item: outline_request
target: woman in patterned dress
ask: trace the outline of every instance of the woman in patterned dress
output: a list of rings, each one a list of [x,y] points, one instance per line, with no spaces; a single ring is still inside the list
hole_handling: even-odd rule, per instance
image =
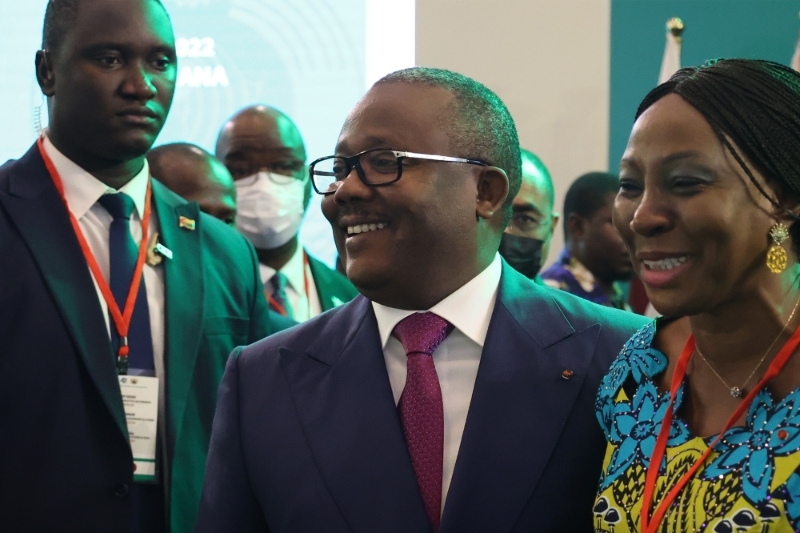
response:
[[[716,60],[701,67],[685,68],[647,95],[641,105],[621,164],[620,189],[615,202],[614,224],[628,246],[635,267],[655,308],[664,315],[632,336],[606,376],[597,397],[597,415],[609,442],[594,508],[595,530],[621,533],[638,531],[738,533],[800,531],[800,355],[800,312],[796,313],[799,299],[800,195],[800,73],[770,61]]]

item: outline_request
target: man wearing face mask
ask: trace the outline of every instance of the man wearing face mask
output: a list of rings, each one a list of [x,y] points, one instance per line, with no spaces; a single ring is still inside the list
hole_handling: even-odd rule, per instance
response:
[[[553,185],[549,172],[541,160],[529,150],[521,149],[522,159],[522,180],[519,192],[514,199],[512,205],[513,214],[510,222],[502,236],[499,253],[513,268],[527,277],[541,284],[541,278],[537,275],[548,255],[552,236],[560,216],[553,211],[554,205],[554,192]]]
[[[236,226],[255,246],[260,264],[260,271],[270,309],[301,323],[355,297],[358,293],[345,277],[308,254],[299,243],[298,234],[302,220],[310,199],[311,186],[305,164],[306,152],[300,132],[288,116],[276,109],[261,105],[255,105],[240,110],[222,127],[216,146],[216,155],[226,166],[236,182],[238,210]]]

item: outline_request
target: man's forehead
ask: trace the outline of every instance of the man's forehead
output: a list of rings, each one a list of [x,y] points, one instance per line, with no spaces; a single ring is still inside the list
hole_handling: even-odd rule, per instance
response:
[[[248,114],[233,119],[226,126],[223,135],[227,137],[229,142],[242,146],[264,149],[278,149],[285,148],[291,150],[304,150],[304,144],[299,132],[295,125],[288,118],[281,116],[274,116],[263,114]]]
[[[443,149],[449,145],[449,138],[446,131],[448,123],[445,119],[449,114],[454,96],[444,88],[399,82],[382,84],[373,87],[356,105],[346,119],[337,142],[337,153],[343,154],[383,146],[408,150],[420,150]]]
[[[163,6],[154,0],[90,0],[80,2],[74,22],[68,25],[65,36],[65,46],[60,48],[71,49],[73,54],[94,46],[102,46],[132,49],[141,48],[162,48],[166,50],[174,50],[174,37],[171,22]]]
[[[537,210],[543,214],[547,214],[553,207],[549,200],[549,192],[547,183],[541,174],[533,175],[527,174],[523,174],[519,192],[513,203],[516,205],[533,205],[537,207]]]
[[[214,184],[214,187],[222,191],[235,191],[235,184],[232,176],[223,163],[214,158],[214,159],[209,160],[207,177],[209,182]]]

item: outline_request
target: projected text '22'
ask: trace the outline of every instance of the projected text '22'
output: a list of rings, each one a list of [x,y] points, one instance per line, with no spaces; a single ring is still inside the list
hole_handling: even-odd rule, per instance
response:
[[[177,82],[178,87],[196,88],[203,87],[226,87],[230,84],[225,68],[221,65],[195,65],[182,66],[179,70]],[[203,59],[216,57],[215,44],[214,39],[209,37],[199,38],[195,37],[187,38],[181,37],[176,40],[176,51],[179,58]]]

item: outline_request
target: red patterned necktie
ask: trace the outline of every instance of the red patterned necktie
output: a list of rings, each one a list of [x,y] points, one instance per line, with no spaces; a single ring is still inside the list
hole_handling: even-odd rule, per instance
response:
[[[442,497],[444,424],[442,394],[432,355],[435,350],[453,329],[452,325],[442,318],[430,312],[413,314],[400,321],[393,330],[393,334],[402,344],[407,354],[407,380],[398,405],[406,442],[425,507],[434,532],[439,530]]]

